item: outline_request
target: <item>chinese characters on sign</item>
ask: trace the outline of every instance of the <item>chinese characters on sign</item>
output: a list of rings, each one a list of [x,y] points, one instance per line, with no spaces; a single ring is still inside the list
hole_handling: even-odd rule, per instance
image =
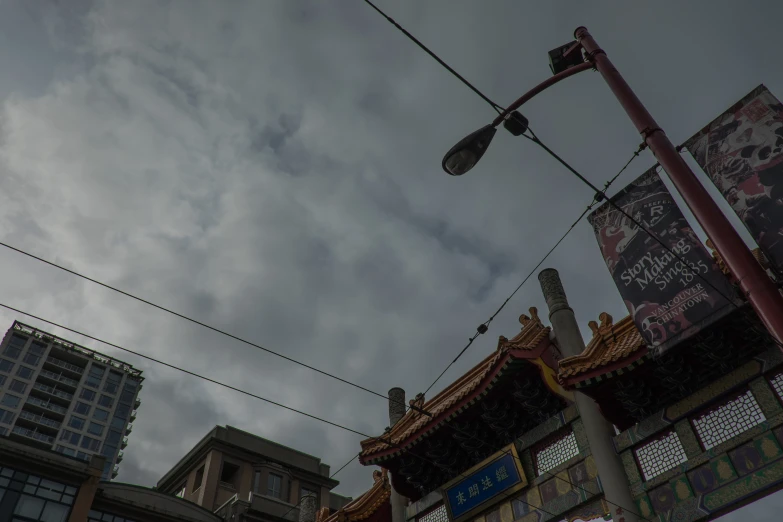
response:
[[[520,474],[513,455],[506,453],[467,476],[462,480],[446,489],[446,496],[451,511],[452,519],[456,519],[473,509],[525,480]]]

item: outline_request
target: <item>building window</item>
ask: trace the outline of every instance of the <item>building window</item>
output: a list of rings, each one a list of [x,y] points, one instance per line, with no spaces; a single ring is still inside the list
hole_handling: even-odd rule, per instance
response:
[[[27,384],[18,380],[13,380],[9,386],[9,390],[18,393],[24,394],[26,390],[27,386]]]
[[[99,388],[101,381],[102,381],[105,368],[97,365],[93,364],[89,370],[87,380],[85,381],[85,385],[95,388]]]
[[[267,495],[277,498],[281,498],[282,477],[278,475],[270,473],[268,476],[267,487]]]
[[[119,400],[120,402],[129,406],[132,405],[135,397],[135,391],[131,391],[125,390],[121,393]]]
[[[85,424],[85,419],[79,417],[73,416],[71,416],[68,425],[78,430],[82,430]]]
[[[14,363],[10,361],[4,359],[0,359],[0,372],[9,373],[10,373],[14,366]]]
[[[40,357],[30,353],[27,353],[23,359],[24,362],[33,366],[37,366],[40,362]]]
[[[175,496],[179,498],[184,498],[186,491],[186,483],[184,483],[175,491]]]
[[[98,408],[96,408],[93,414],[93,418],[100,421],[104,421],[108,420],[109,416],[109,412],[105,410],[102,410]]]
[[[80,441],[81,435],[72,431],[63,429],[59,440],[75,445],[78,445],[79,441]]]
[[[101,511],[90,510],[88,516],[88,522],[137,522],[131,519],[119,516],[115,516]]]
[[[43,356],[46,350],[46,345],[43,344],[38,342],[33,342],[28,350],[29,352],[39,356]]]
[[[107,461],[112,461],[114,457],[117,452],[117,447],[115,446],[111,446],[107,444],[103,444],[103,451],[100,453],[108,458]]]
[[[417,522],[449,522],[448,515],[444,504],[441,504],[433,509],[417,517]]]
[[[17,347],[21,349],[24,347],[27,341],[27,338],[14,334],[13,334],[9,342],[9,345],[12,345]]]
[[[76,413],[82,415],[88,415],[91,408],[88,404],[81,402],[77,402],[74,408],[74,413]]]
[[[2,354],[11,359],[17,360],[22,351],[22,348],[18,346],[12,344],[8,344]]]
[[[108,377],[104,386],[103,391],[114,394],[116,394],[119,389],[119,386],[122,379],[122,374],[113,371],[109,371]]]
[[[115,416],[123,419],[127,419],[129,415],[131,409],[127,406],[121,404],[117,406],[117,407],[114,414]]]
[[[687,461],[687,457],[678,435],[673,431],[669,431],[656,439],[641,446],[635,450],[636,458],[643,475],[644,480],[647,481]]]
[[[16,408],[19,404],[21,400],[20,397],[15,396],[7,394],[5,394],[0,402],[2,404],[12,408]]]
[[[533,452],[536,472],[538,477],[578,455],[579,451],[573,431],[569,428],[568,430],[561,432],[554,437],[539,444]]]
[[[126,421],[123,419],[116,417],[114,417],[111,422],[111,427],[116,429],[122,431],[125,429]]]
[[[87,431],[91,434],[95,435],[100,436],[102,435],[104,430],[104,426],[101,425],[90,421]]]
[[[84,436],[81,442],[80,447],[87,450],[97,452],[100,448],[101,441],[90,437]]]
[[[766,420],[762,411],[751,391],[747,390],[741,394],[701,414],[692,420],[695,431],[705,450],[708,450],[742,433]]]
[[[0,386],[1,388],[4,384],[6,380],[6,376],[0,375]]]
[[[197,471],[195,477],[193,485],[193,490],[194,492],[200,488],[202,486],[204,475],[205,466],[203,464]]]
[[[61,445],[57,445],[54,451],[64,454],[68,456],[75,457],[76,455],[76,450]]]
[[[35,373],[33,369],[23,366],[19,366],[19,367],[16,373],[21,378],[29,380],[33,377],[34,373]]]
[[[111,408],[113,405],[113,398],[109,396],[105,395],[102,394],[99,399],[98,403],[99,405],[107,408]]]
[[[15,506],[13,502],[8,506],[18,518],[14,517],[13,522],[31,521],[52,522],[63,522],[67,519],[76,494],[77,488],[43,478],[7,468],[0,467],[0,498],[6,497],[6,501],[13,497],[5,495],[6,490],[21,491]]]
[[[6,410],[0,408],[0,423],[3,424],[7,424],[9,425],[13,423],[14,417],[14,413],[10,411]]]
[[[122,438],[122,432],[117,431],[113,430],[110,430],[106,439],[106,442],[110,444],[118,444]]]
[[[80,396],[80,398],[84,399],[85,400],[90,401],[94,400],[96,396],[96,392],[93,391],[88,389],[82,389]]]
[[[220,482],[224,485],[228,485],[235,488],[235,482],[239,471],[239,467],[238,465],[223,461],[223,464],[220,478]]]

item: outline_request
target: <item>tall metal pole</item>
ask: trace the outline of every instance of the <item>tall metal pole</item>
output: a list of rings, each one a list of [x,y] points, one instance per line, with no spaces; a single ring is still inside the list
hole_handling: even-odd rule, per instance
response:
[[[737,232],[682,158],[676,149],[585,27],[578,27],[575,32],[576,39],[581,43],[589,58],[615,95],[680,194],[728,267],[738,282],[747,299],[769,331],[779,342],[783,341],[783,297],[751,253]]]

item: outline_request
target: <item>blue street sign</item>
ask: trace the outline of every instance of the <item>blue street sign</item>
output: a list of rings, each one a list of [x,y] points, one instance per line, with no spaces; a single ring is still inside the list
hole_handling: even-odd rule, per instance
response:
[[[469,511],[488,501],[523,481],[515,462],[514,456],[505,452],[501,457],[469,475],[465,479],[445,489],[453,521]]]

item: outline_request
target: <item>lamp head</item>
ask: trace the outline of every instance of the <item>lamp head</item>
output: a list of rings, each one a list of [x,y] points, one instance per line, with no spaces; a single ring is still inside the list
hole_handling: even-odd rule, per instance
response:
[[[443,158],[442,165],[444,171],[453,176],[459,176],[464,174],[474,167],[486,151],[497,130],[493,125],[489,124],[472,133],[461,140],[449,150]]]

